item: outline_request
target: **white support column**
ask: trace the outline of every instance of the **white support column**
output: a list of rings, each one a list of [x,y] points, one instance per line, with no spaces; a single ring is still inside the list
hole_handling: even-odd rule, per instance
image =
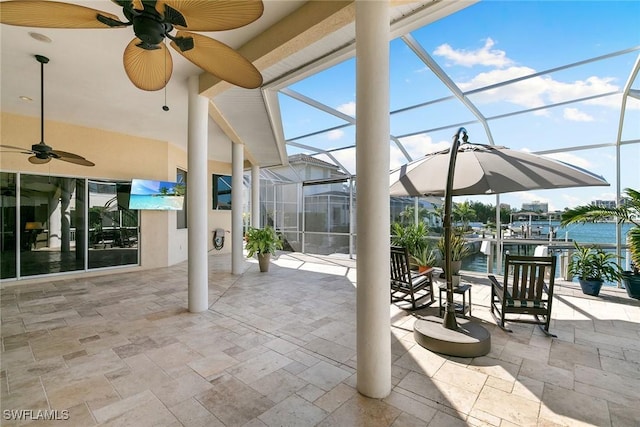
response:
[[[61,214],[61,252],[68,253],[71,249],[71,213],[70,209],[71,195],[75,186],[75,180],[71,179],[62,179],[61,182],[60,210]]]
[[[199,81],[198,76],[191,76],[188,82],[189,95],[188,108],[188,158],[187,195],[188,259],[188,308],[190,312],[200,312],[208,310],[208,279],[207,238],[209,234],[207,216],[207,176],[208,156],[207,152],[208,126],[208,98],[199,95]]]
[[[371,398],[383,398],[391,392],[391,361],[389,283],[390,272],[389,257],[390,204],[389,199],[389,165],[390,161],[389,146],[389,48],[390,26],[388,1],[364,1],[356,0],[356,93],[357,113],[356,136],[357,196],[358,202],[357,221],[357,388],[360,393]]]
[[[243,230],[242,211],[243,201],[242,197],[243,193],[243,178],[244,148],[243,144],[236,143],[232,143],[232,213],[231,235],[232,249],[232,274],[237,275],[242,273],[244,264],[243,247]]]
[[[60,197],[58,193],[51,193],[48,198],[48,205],[50,210],[47,222],[48,227],[47,246],[50,248],[60,248],[61,244],[62,226],[61,227],[62,215],[60,205]]]
[[[252,165],[251,172],[251,225],[256,228],[260,228],[260,168],[256,165]]]

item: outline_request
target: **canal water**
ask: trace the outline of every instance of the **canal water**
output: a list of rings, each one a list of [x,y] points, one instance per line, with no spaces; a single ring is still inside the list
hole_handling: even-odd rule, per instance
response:
[[[616,240],[616,223],[598,223],[576,224],[570,225],[566,227],[560,227],[559,222],[539,221],[530,222],[516,222],[511,224],[512,229],[517,229],[531,225],[531,229],[537,234],[544,236],[548,236],[550,226],[555,232],[556,240],[567,240],[571,242],[575,241],[580,244],[615,244]],[[472,255],[464,259],[462,269],[477,272],[487,272],[487,256],[480,252]],[[533,245],[525,248],[520,245],[504,246],[512,254],[532,255],[535,248]],[[632,228],[632,224],[623,224],[622,233],[623,242],[626,238],[626,233]],[[619,265],[626,266],[626,259],[621,259]],[[541,239],[539,244],[543,245],[549,240]],[[494,271],[496,271],[495,264],[496,264],[494,259]],[[555,255],[559,256],[562,254],[558,253]]]

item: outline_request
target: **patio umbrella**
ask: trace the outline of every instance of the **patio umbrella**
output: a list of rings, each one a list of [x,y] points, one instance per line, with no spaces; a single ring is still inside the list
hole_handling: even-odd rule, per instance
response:
[[[563,162],[552,160],[541,156],[509,149],[505,147],[469,143],[466,129],[460,128],[453,138],[453,143],[450,149],[430,154],[418,160],[408,163],[390,173],[390,196],[416,196],[431,195],[444,196],[444,222],[445,273],[447,284],[447,304],[444,321],[444,326],[448,329],[458,329],[453,306],[453,289],[451,273],[450,256],[452,195],[474,195],[506,193],[527,190],[609,185],[604,178],[582,169]],[[460,145],[460,135],[463,141]]]
[[[505,193],[529,190],[592,186],[609,186],[604,178],[572,165],[540,156],[499,146],[468,143],[462,143],[458,150],[452,191],[452,195],[476,195]],[[424,156],[391,172],[390,181],[390,196],[416,196],[429,195],[444,196],[449,164],[449,149]]]

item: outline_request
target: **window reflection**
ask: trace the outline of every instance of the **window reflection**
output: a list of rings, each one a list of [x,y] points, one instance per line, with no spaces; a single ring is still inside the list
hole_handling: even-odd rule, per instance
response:
[[[118,205],[117,196],[117,183],[89,180],[88,225],[89,223],[88,241],[89,246],[88,253],[88,268],[95,268],[134,264],[138,264],[138,210],[130,210]]]
[[[0,278],[3,279],[16,277],[16,247],[17,243],[16,228],[16,198],[17,194],[16,181],[16,174],[10,173],[0,172]]]
[[[27,276],[78,270],[84,269],[84,258],[85,254],[82,237],[84,233],[84,180],[72,178],[28,175],[24,174],[20,176],[20,219],[17,232],[20,232],[20,276]]]

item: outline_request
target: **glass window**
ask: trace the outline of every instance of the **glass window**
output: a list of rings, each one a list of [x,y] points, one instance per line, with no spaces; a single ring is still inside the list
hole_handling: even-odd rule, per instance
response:
[[[183,185],[185,190],[184,195],[184,200],[183,209],[179,211],[176,211],[177,221],[177,229],[187,229],[187,197],[188,195],[186,190],[187,186],[187,172],[183,170],[178,168],[176,182]]]
[[[232,195],[231,194],[231,176],[225,175],[218,175],[214,174],[212,177],[212,209],[217,210],[231,210]]]
[[[10,173],[0,172],[0,276],[1,279],[12,278],[16,278],[16,249],[17,245],[16,220],[16,202],[17,198],[16,189],[16,174]]]
[[[62,177],[40,176],[21,174],[20,179],[20,217],[18,230],[20,234],[20,276],[27,276],[79,270],[83,270],[85,257],[84,243],[85,181],[81,179]]]
[[[118,183],[103,181],[89,181],[88,221],[89,229],[87,238],[88,246],[88,268],[95,268],[108,267],[122,265],[138,264],[138,211],[127,209],[118,204],[117,195],[117,189]]]

